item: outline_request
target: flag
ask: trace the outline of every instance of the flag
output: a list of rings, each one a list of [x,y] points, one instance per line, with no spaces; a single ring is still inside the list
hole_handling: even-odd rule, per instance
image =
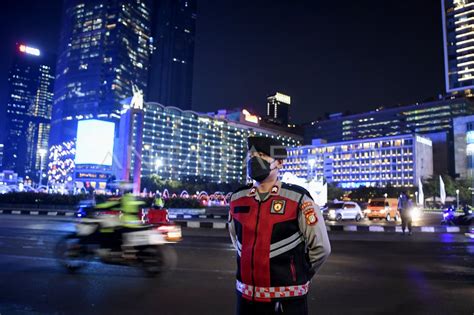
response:
[[[445,203],[446,197],[445,185],[441,176],[439,176],[440,180],[440,196],[441,202],[444,206]]]
[[[422,183],[421,178],[419,178],[418,193],[418,201],[417,199],[418,205],[424,206],[424,198],[423,187]]]

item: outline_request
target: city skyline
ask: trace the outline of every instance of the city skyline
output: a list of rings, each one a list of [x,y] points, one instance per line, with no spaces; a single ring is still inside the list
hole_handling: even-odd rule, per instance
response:
[[[266,96],[276,90],[292,96],[294,105],[290,113],[295,122],[305,122],[324,115],[327,110],[360,112],[381,106],[414,103],[444,92],[444,66],[440,2],[421,1],[409,5],[390,1],[381,5],[375,1],[364,5],[322,4],[308,3],[291,6],[287,3],[262,1],[252,5],[247,2],[214,3],[210,1],[200,1],[198,5],[198,16],[196,32],[193,109],[203,112],[239,106],[257,109],[263,116],[266,105]],[[59,37],[60,13],[62,1],[52,2],[40,6],[24,1],[16,2],[8,1],[3,12],[7,15],[2,23],[9,23],[20,17],[28,19],[28,24],[35,24],[36,12],[43,12],[49,19],[43,19],[36,30],[20,25],[14,30],[0,34],[6,41],[25,39],[44,50],[55,51]],[[341,23],[334,24],[327,12],[337,12]],[[5,63],[9,58],[0,63],[0,75],[5,81]],[[285,18],[273,24],[271,16],[284,14]],[[306,112],[310,107],[313,117],[309,118]],[[279,53],[272,56],[270,47]],[[5,93],[0,83],[0,93]],[[253,40],[247,40],[251,34]]]

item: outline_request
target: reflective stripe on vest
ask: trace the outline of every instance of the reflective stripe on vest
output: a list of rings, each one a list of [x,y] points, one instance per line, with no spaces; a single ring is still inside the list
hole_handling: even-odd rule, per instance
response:
[[[237,280],[236,283],[236,289],[244,295],[248,297],[252,298],[254,289],[255,289],[255,298],[285,298],[289,297],[302,296],[307,294],[309,287],[309,280],[306,284],[300,285],[291,286],[271,287],[254,287],[250,285],[245,284]]]

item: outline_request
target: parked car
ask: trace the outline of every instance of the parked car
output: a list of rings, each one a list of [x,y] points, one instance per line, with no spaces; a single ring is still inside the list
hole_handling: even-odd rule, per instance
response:
[[[323,215],[325,219],[338,221],[345,220],[354,220],[359,221],[363,218],[363,214],[359,205],[355,202],[349,201],[344,202],[335,202],[328,204],[327,209],[323,211]]]
[[[378,219],[384,219],[388,221],[394,220],[396,221],[400,220],[400,214],[398,210],[398,200],[395,198],[375,198],[370,200],[366,213],[369,220]]]

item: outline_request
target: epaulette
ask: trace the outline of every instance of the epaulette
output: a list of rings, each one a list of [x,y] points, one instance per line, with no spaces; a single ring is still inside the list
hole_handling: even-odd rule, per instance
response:
[[[232,194],[239,193],[237,192],[247,189],[249,189],[254,186],[252,185],[254,184],[250,183],[249,184],[242,186],[237,189],[233,192],[232,193]]]
[[[283,188],[297,192],[308,197],[312,200],[314,201],[312,197],[308,191],[304,188],[298,185],[282,182],[282,188]]]

